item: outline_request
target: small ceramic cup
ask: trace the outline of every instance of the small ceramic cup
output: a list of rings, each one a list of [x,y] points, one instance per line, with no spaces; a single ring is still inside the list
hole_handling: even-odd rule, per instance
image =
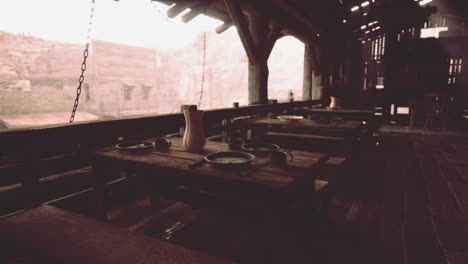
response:
[[[273,166],[278,167],[282,167],[287,165],[287,164],[292,162],[294,158],[292,153],[288,152],[280,151],[276,151],[278,152],[271,152],[270,155],[270,161],[272,165]],[[289,162],[288,160],[288,156],[290,157]]]
[[[163,138],[156,138],[154,142],[155,149],[160,150],[167,150],[171,147],[171,143],[172,143],[169,139]]]

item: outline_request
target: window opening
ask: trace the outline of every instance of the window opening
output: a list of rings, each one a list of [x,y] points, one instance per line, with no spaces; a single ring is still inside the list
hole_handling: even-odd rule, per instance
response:
[[[132,92],[135,87],[136,86],[130,85],[128,85],[124,84],[123,88],[124,100],[126,101],[130,101],[132,98]]]

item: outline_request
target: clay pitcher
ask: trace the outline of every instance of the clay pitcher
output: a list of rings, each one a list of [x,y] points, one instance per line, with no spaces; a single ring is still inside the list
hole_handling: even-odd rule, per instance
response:
[[[337,107],[337,98],[334,96],[332,96],[330,97],[331,101],[329,107],[331,109],[336,109]]]
[[[183,145],[188,151],[193,152],[197,152],[203,149],[205,145],[206,141],[203,128],[203,118],[204,112],[200,110],[196,111],[191,111],[183,110],[186,126],[182,141]]]

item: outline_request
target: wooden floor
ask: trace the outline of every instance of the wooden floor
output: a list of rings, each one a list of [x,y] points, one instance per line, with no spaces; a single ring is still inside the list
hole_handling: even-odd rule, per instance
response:
[[[263,220],[247,216],[236,216],[200,208],[195,208],[185,204],[168,202],[166,209],[157,213],[160,220],[144,224],[140,223],[155,213],[150,211],[146,200],[135,201],[125,207],[115,208],[111,222],[138,231],[213,255],[219,256],[243,263],[449,263],[468,263],[468,137],[440,136],[400,133],[384,133],[379,137],[378,146],[374,141],[363,150],[360,173],[346,179],[344,185],[333,188],[330,198],[316,225],[316,232],[308,245],[298,244],[298,234],[286,227],[264,224]]]
[[[376,141],[368,142],[362,152],[360,171],[357,175],[348,175],[342,185],[331,188],[329,198],[314,224],[315,230],[307,244],[303,243],[298,232],[286,224],[279,224],[248,214],[242,215],[206,209],[168,200],[164,201],[161,210],[150,210],[149,201],[144,197],[112,208],[108,215],[112,224],[210,254],[242,263],[356,263],[364,264],[385,263],[399,264],[468,263],[468,136],[446,136],[408,133],[382,132]]]

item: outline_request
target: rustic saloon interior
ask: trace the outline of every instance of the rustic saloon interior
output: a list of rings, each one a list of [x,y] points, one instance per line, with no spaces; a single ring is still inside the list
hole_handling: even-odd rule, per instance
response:
[[[426,263],[468,264],[468,71],[464,70],[468,57],[468,0],[218,0],[146,1],[161,6],[167,23],[180,18],[187,27],[202,15],[221,21],[216,28],[202,37],[205,52],[207,35],[213,43],[233,29],[245,56],[246,85],[230,85],[228,90],[246,93],[245,104],[225,93],[230,107],[203,107],[203,84],[218,71],[210,71],[205,80],[205,53],[203,57],[203,73],[199,103],[165,100],[161,105],[178,111],[110,117],[97,120],[81,121],[83,104],[90,105],[99,87],[89,83],[119,65],[102,63],[100,68],[90,66],[96,53],[112,52],[115,47],[88,37],[77,56],[71,93],[74,103],[62,122],[14,128],[2,111],[12,104],[0,99],[0,263]],[[303,78],[293,87],[280,88],[285,98],[276,98],[269,92],[276,79],[273,67],[293,67],[288,63],[268,63],[275,44],[290,36],[301,42],[300,68],[293,71]],[[104,12],[98,2],[110,2],[117,7],[133,0],[91,0],[86,2],[88,16],[83,18],[91,34],[93,22]],[[141,56],[139,65],[114,74],[161,71],[150,56]],[[133,86],[128,83],[120,90],[104,92],[106,99],[121,91],[123,101],[131,99]],[[178,82],[155,90],[156,94],[177,88]],[[45,93],[61,93],[66,90],[61,83]],[[189,61],[181,67],[182,77],[192,69]],[[9,34],[0,35],[0,52],[4,47]],[[223,43],[218,49],[229,54],[231,46]],[[233,59],[227,56],[215,58],[223,64]],[[0,85],[10,76],[0,71]],[[1,61],[18,53],[2,53]],[[242,78],[232,71],[227,80]],[[142,91],[153,91],[151,86],[141,84]],[[299,51],[287,48],[284,57]],[[116,51],[123,61],[133,59]],[[101,102],[101,109],[117,104]],[[131,17],[119,17],[125,23],[130,23]],[[28,21],[27,14],[14,14]],[[148,28],[165,26],[148,24]]]

